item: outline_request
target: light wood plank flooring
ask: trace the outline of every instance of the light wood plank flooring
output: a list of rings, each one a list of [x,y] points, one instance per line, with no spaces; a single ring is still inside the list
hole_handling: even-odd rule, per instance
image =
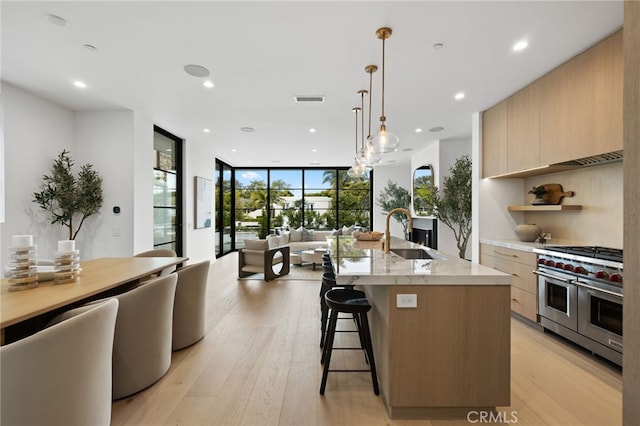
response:
[[[373,395],[369,373],[330,373],[325,396],[321,397],[318,392],[322,372],[320,363],[319,336],[318,283],[311,281],[282,281],[236,280],[237,254],[232,254],[213,262],[208,290],[207,333],[203,340],[190,348],[174,353],[170,370],[160,381],[140,393],[113,403],[112,425],[405,425],[469,425],[468,420],[392,420],[387,417],[381,398]],[[522,425],[581,425],[608,426],[622,424],[622,379],[619,371],[560,340],[512,319],[512,395],[510,407],[499,407],[507,422]],[[352,367],[363,362],[359,352],[340,351],[333,357],[332,364]],[[344,332],[336,344],[347,344],[351,337]],[[479,417],[471,417],[478,424]]]

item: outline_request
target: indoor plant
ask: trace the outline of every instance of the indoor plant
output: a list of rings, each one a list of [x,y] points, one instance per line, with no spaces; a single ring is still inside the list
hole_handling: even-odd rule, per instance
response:
[[[102,179],[98,172],[94,170],[92,165],[86,164],[82,166],[76,178],[73,172],[73,163],[69,151],[63,150],[54,161],[49,175],[44,175],[39,191],[33,194],[33,201],[49,213],[51,224],[59,224],[67,227],[69,231],[69,240],[74,240],[86,219],[90,216],[99,212],[103,204]],[[79,218],[79,223],[73,220]]]
[[[472,229],[471,219],[472,213],[472,206],[471,202],[472,194],[472,183],[471,179],[472,165],[471,161],[466,154],[465,156],[458,158],[450,169],[450,175],[444,178],[441,191],[434,185],[426,194],[427,203],[432,207],[434,216],[452,230],[456,239],[459,257],[464,259],[467,245]]]
[[[376,199],[378,206],[382,208],[383,214],[387,215],[389,211],[393,210],[395,208],[402,208],[409,210],[411,198],[409,191],[390,180]],[[399,212],[393,214],[393,218],[403,226],[403,232],[405,236],[407,235],[408,219],[404,214]]]

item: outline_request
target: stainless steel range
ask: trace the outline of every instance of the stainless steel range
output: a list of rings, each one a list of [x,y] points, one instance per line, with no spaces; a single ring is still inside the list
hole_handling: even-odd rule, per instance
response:
[[[623,294],[623,250],[594,246],[581,246],[575,247],[549,246],[533,250],[538,254],[537,262],[538,266],[534,272],[538,277],[538,310],[541,326],[560,335],[621,366],[623,346],[622,329]]]

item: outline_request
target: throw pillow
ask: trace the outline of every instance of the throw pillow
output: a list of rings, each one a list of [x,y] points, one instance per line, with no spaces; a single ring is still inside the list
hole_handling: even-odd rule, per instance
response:
[[[313,231],[302,228],[302,241],[313,241]]]
[[[351,236],[354,230],[354,226],[353,225],[349,227],[343,226],[342,231],[342,235]]]
[[[337,236],[342,235],[342,230],[338,229],[334,229],[333,231],[332,229],[331,235],[333,236]]]
[[[266,240],[245,240],[244,242],[245,248],[255,250],[268,250],[269,248],[268,241]]]
[[[299,227],[299,229],[295,230],[292,229],[290,232],[289,241],[292,242],[298,242],[302,241],[302,232]]]

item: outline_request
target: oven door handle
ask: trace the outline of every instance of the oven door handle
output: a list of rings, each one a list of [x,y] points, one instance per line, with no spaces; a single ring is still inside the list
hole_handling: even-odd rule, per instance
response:
[[[576,284],[573,280],[560,277],[547,273],[537,270],[533,270],[532,272],[537,275],[541,276],[555,280],[568,284]]]
[[[622,299],[624,295],[615,292],[600,288],[586,284],[580,281],[576,281],[573,283],[580,287],[582,287],[586,289],[591,290],[590,293],[595,292],[603,293],[609,295]]]

